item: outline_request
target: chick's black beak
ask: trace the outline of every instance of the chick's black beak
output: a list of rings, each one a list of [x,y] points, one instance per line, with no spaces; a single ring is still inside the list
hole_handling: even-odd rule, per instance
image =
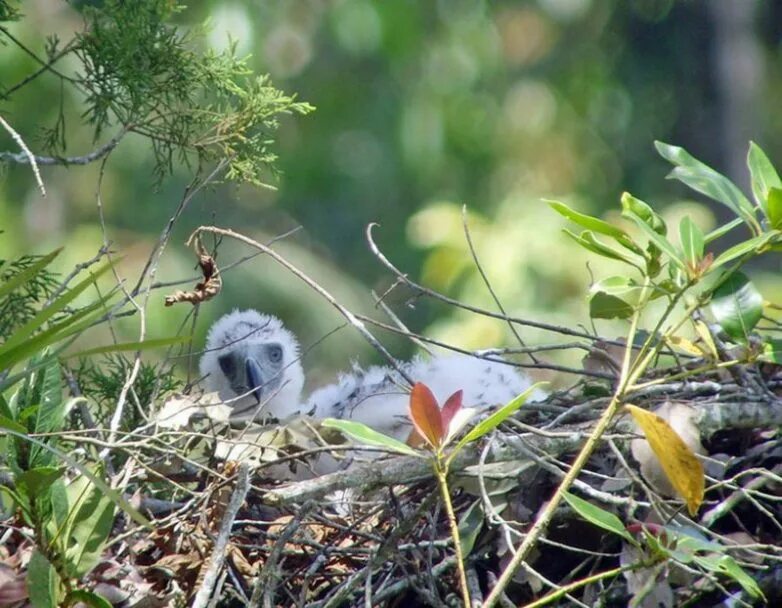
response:
[[[261,368],[256,359],[252,357],[248,357],[245,361],[247,384],[252,394],[259,405],[261,402],[264,382]]]

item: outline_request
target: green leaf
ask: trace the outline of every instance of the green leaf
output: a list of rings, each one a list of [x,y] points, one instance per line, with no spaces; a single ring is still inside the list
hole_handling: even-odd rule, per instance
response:
[[[578,235],[567,229],[563,229],[564,233],[574,240],[581,246],[587,250],[607,258],[627,263],[637,267],[635,261],[623,251],[616,249],[598,240],[591,231],[583,231]]]
[[[0,416],[13,421],[14,413],[11,408],[9,404],[3,396],[4,395],[0,394]]]
[[[65,359],[90,356],[98,354],[133,351],[132,352],[188,343],[192,340],[192,336],[178,336],[166,338],[153,339],[142,341],[121,343],[92,348],[67,355]]]
[[[615,275],[602,279],[590,286],[590,292],[594,293],[601,292],[607,293],[613,295],[620,295],[634,292],[642,288],[633,279],[623,276]]]
[[[762,359],[766,361],[778,364],[782,364],[782,339],[765,338],[763,344],[763,350]]]
[[[767,217],[772,228],[777,229],[782,228],[782,189],[777,187],[770,187],[767,200]]]
[[[27,268],[15,274],[6,281],[0,284],[0,299],[1,299],[31,280],[56,257],[63,250],[60,248],[43,257]]]
[[[4,428],[8,430],[13,431],[21,435],[27,436],[27,431],[26,427],[11,419],[0,415],[0,428]]]
[[[15,478],[15,482],[17,489],[31,499],[41,497],[44,493],[48,491],[52,484],[63,475],[65,471],[65,467],[37,467],[23,472]]]
[[[664,236],[667,234],[667,226],[661,216],[654,211],[651,206],[627,192],[623,192],[620,201],[622,208],[622,216],[628,218],[634,215],[633,219],[639,219],[658,234]]]
[[[741,242],[725,251],[717,257],[712,265],[713,270],[735,259],[752,252],[756,252],[771,241],[779,236],[778,233],[765,233],[745,241]]]
[[[641,255],[641,249],[636,245],[625,231],[607,222],[598,218],[580,213],[574,210],[562,202],[549,200],[547,202],[556,212],[587,230],[614,238],[618,243],[637,254]]]
[[[667,160],[677,167],[669,174],[669,178],[675,178],[691,188],[726,206],[745,221],[755,234],[760,231],[753,206],[750,202],[732,182],[724,176],[693,157],[682,148],[657,141],[655,145],[659,153]]]
[[[78,333],[91,326],[104,313],[103,305],[114,296],[110,294],[85,307],[77,312],[56,323],[50,325],[46,330],[42,331],[31,338],[9,347],[8,342],[0,346],[0,370],[9,368],[24,360],[33,354],[42,352],[47,347],[66,338]]]
[[[589,297],[589,313],[591,318],[596,319],[625,319],[631,317],[634,311],[633,307],[619,297],[602,292],[598,292]]]
[[[50,319],[65,308],[83,292],[95,283],[99,277],[111,269],[113,263],[109,262],[98,269],[76,285],[65,292],[56,299],[48,306],[44,308],[29,321],[15,331],[9,338],[2,347],[2,351],[6,351],[12,347],[17,345],[26,340],[37,331]]]
[[[755,580],[744,571],[735,561],[730,555],[713,556],[709,555],[703,556],[695,555],[692,560],[706,571],[725,574],[735,581],[750,595],[757,598],[764,598],[762,591]]]
[[[34,427],[36,433],[51,433],[62,429],[64,420],[64,401],[62,397],[62,378],[60,366],[58,361],[54,361],[44,369],[41,389],[40,402]]]
[[[74,606],[80,603],[84,604],[93,608],[112,608],[112,604],[101,596],[91,591],[80,589],[69,591],[63,603],[68,606]]]
[[[708,244],[727,234],[731,230],[744,224],[744,222],[741,218],[737,218],[717,228],[705,235],[704,240],[705,244]]]
[[[482,500],[478,499],[467,509],[461,517],[458,523],[459,533],[462,553],[465,557],[469,555],[473,548],[484,521],[484,514],[482,504]]]
[[[111,500],[100,492],[94,485],[90,484],[85,500],[74,501],[74,508],[76,512],[69,527],[69,535],[68,542],[74,541],[66,553],[68,572],[73,578],[80,578],[85,575],[98,563],[113,525],[115,512],[115,507]]]
[[[637,543],[631,534],[626,530],[625,526],[617,516],[569,492],[565,492],[563,496],[570,506],[580,516],[587,521],[603,529],[618,535],[635,546]]]
[[[646,204],[625,192],[622,197],[623,216],[634,221],[641,230],[658,249],[663,252],[682,270],[687,271],[686,264],[679,253],[670,241],[657,230],[652,227],[653,223],[636,213],[637,203]]]
[[[710,307],[715,320],[730,337],[736,340],[745,341],[762,316],[763,298],[749,278],[741,272],[735,272],[722,282],[720,286],[713,292]]]
[[[747,161],[751,176],[751,184],[754,197],[759,207],[765,210],[770,220],[771,220],[770,210],[767,206],[767,202],[771,188],[782,189],[782,182],[772,164],[762,149],[755,142],[750,142]]]
[[[63,426],[65,413],[65,402],[62,397],[62,381],[59,363],[55,360],[43,369],[40,390],[40,401],[35,410],[35,419],[32,426],[32,431],[37,434],[57,432],[61,430]],[[50,454],[41,450],[36,446],[32,446],[30,450],[29,463],[30,467],[47,465],[51,463]],[[51,438],[44,442],[52,442]]]
[[[703,256],[705,243],[703,233],[698,226],[694,223],[689,215],[683,217],[680,223],[679,228],[680,239],[685,259],[688,263],[694,269]]]
[[[449,456],[449,461],[467,444],[476,440],[482,437],[491,431],[513,414],[524,404],[532,392],[538,389],[543,383],[536,383],[527,389],[508,403],[492,414],[487,418],[474,426],[456,445]]]
[[[324,427],[336,429],[351,437],[362,444],[381,447],[403,454],[421,457],[420,453],[404,443],[393,438],[378,432],[367,426],[358,422],[331,418],[327,418],[321,423]]]
[[[34,608],[56,608],[59,604],[58,590],[59,586],[59,578],[55,570],[46,558],[36,549],[33,553],[28,564],[26,581],[30,602]]]
[[[94,484],[117,505],[121,508],[138,524],[142,526],[147,526],[150,524],[143,515],[136,509],[117,491],[113,489],[102,479],[98,476],[94,474],[84,465],[68,454],[52,446],[46,444],[40,440],[18,431],[10,425],[5,424],[4,420],[0,419],[0,426],[6,428],[6,432],[11,435],[29,443],[40,446],[49,451],[57,458],[69,466],[77,470]]]

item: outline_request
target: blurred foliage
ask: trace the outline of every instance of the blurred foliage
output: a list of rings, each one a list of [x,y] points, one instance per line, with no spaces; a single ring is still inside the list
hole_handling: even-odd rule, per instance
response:
[[[43,269],[18,289],[4,294],[0,298],[0,339],[7,340],[13,331],[33,318],[38,311],[38,307],[53,294],[59,283],[55,274]],[[43,256],[31,255],[24,255],[14,260],[0,260],[0,283],[5,283],[22,272],[29,269],[41,260]]]
[[[207,18],[211,23],[204,39],[187,38],[216,56],[252,54],[244,65],[318,107],[307,120],[282,120],[277,137],[280,175],[276,191],[224,186],[198,197],[175,231],[174,241],[183,242],[192,227],[206,221],[237,228],[263,240],[299,224],[305,228],[286,245],[315,277],[326,276],[326,286],[340,297],[370,307],[369,287],[383,293],[390,281],[367,249],[363,232],[368,222],[381,222],[377,242],[393,262],[431,286],[472,304],[495,308],[464,241],[463,204],[478,257],[508,313],[568,325],[588,322],[587,292],[591,274],[576,246],[560,236],[563,223],[541,199],[556,197],[585,212],[612,220],[610,208],[625,189],[652,201],[668,222],[689,212],[704,231],[723,219],[722,211],[690,199],[684,189],[661,181],[666,168],[653,151],[654,139],[678,143],[743,186],[749,182],[736,159],[751,138],[759,142],[773,160],[782,158],[782,126],[773,104],[782,85],[779,56],[782,8],[774,3],[566,0],[398,3],[365,0],[265,2],[254,0],[214,0],[195,3],[172,17],[180,26],[168,36],[191,36]],[[0,237],[0,255],[72,241],[76,255],[91,256],[97,246],[95,200],[96,166],[43,171],[51,196],[42,202],[26,167],[13,166],[0,184],[0,223],[9,227],[9,236]],[[155,186],[150,176],[158,166],[136,136],[123,141],[106,166],[101,190],[110,237],[129,253],[124,268],[140,262],[175,207],[190,173],[174,161],[174,177]],[[261,260],[225,276],[224,295],[202,311],[200,327],[232,306],[254,306],[283,315],[300,335],[317,339],[340,321],[312,295],[305,298],[295,281]],[[55,75],[46,75],[0,104],[0,111],[37,152],[61,112],[79,115],[91,98],[68,90]],[[494,346],[513,339],[505,325],[421,301],[410,302],[401,290],[387,300],[411,327],[468,347]],[[77,2],[24,2],[25,19],[4,26],[42,57],[45,53],[44,31],[68,40],[83,27]],[[34,59],[8,44],[0,55],[0,86],[14,85],[38,68]],[[343,332],[320,347],[308,363],[341,368],[360,346]],[[168,278],[186,277],[193,260],[174,248],[161,268]],[[67,129],[69,150],[92,150],[94,133],[71,122]],[[149,310],[152,327],[171,323],[161,308]],[[612,273],[612,262],[589,259],[595,274]],[[0,133],[0,150],[17,150],[12,141]],[[223,265],[245,252],[221,251]],[[531,342],[551,339],[535,333],[522,334]],[[118,97],[144,94],[127,89]],[[121,82],[121,66],[110,66]]]

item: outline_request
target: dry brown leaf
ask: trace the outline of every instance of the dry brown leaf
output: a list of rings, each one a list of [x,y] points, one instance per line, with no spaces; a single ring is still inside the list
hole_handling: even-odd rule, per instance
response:
[[[196,237],[195,244],[196,253],[198,257],[198,261],[203,277],[203,281],[197,283],[194,290],[185,292],[180,290],[172,294],[165,297],[165,306],[171,306],[180,302],[189,302],[194,305],[208,300],[220,293],[222,286],[222,281],[219,269],[214,259],[206,250],[201,243],[200,238]]]
[[[696,456],[694,451],[663,417],[632,405],[625,406],[641,429],[665,475],[675,492],[685,500],[691,515],[695,514],[703,500],[705,481],[703,466]],[[649,466],[644,472],[644,464],[650,460],[642,455],[641,443],[637,439],[632,447],[633,455],[641,463],[644,476],[651,482],[653,476],[649,475]]]

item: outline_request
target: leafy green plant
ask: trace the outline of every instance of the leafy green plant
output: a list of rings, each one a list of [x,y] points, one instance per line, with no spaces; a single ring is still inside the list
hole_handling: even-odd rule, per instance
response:
[[[464,565],[463,545],[458,524],[452,502],[448,482],[449,469],[454,459],[467,444],[476,441],[490,432],[520,408],[540,384],[533,385],[504,406],[474,426],[460,439],[453,444],[459,433],[477,412],[473,408],[462,408],[462,391],[457,391],[447,399],[441,409],[430,389],[424,383],[415,383],[410,392],[409,412],[413,430],[406,444],[357,422],[334,419],[324,420],[323,426],[338,429],[361,444],[385,448],[396,453],[430,459],[446,511],[457,558],[461,593],[465,606],[470,606],[470,595]]]
[[[0,338],[7,339],[15,328],[31,319],[35,314],[39,305],[52,295],[58,284],[57,275],[44,267],[18,288],[6,292],[0,300]],[[14,260],[0,260],[0,283],[5,283],[13,277],[29,269],[42,260],[44,256],[24,255]]]
[[[727,552],[729,548],[724,545],[703,539],[695,530],[691,531],[683,527],[663,526],[652,524],[632,524],[626,527],[616,515],[566,491],[563,496],[570,507],[584,519],[597,526],[620,537],[625,542],[639,550],[642,558],[634,564],[629,565],[628,569],[648,568],[662,561],[670,560],[683,564],[697,564],[706,572],[728,576],[737,583],[753,598],[764,598],[761,589],[751,576]]]
[[[83,397],[64,399],[61,360],[67,358],[63,351],[72,341],[106,314],[111,293],[82,307],[73,307],[77,299],[112,267],[108,262],[72,286],[61,285],[51,289],[36,286],[49,284],[48,266],[60,250],[39,258],[11,266],[16,272],[4,274],[0,283],[0,302],[17,301],[20,318],[8,323],[11,329],[0,344],[0,426],[6,464],[12,483],[0,487],[6,510],[11,509],[33,530],[36,549],[28,565],[28,587],[32,604],[36,607],[51,607],[83,602],[93,606],[108,606],[107,602],[95,594],[78,586],[78,581],[96,565],[111,530],[118,505],[140,525],[147,522],[125,499],[104,480],[103,466],[83,462],[61,448],[58,436],[65,428],[66,413]],[[104,346],[81,352],[106,353],[183,343],[183,337]],[[35,306],[45,293],[48,301],[42,306]]]
[[[552,209],[579,227],[577,232],[565,229],[565,233],[587,251],[627,266],[627,273],[602,279],[593,285],[590,294],[590,315],[595,319],[625,319],[629,321],[621,367],[609,403],[568,472],[526,536],[484,604],[492,606],[550,522],[556,510],[616,415],[629,403],[635,391],[675,379],[685,379],[714,370],[761,360],[777,360],[778,342],[757,330],[765,301],[747,275],[740,271],[750,260],[782,248],[782,182],[763,150],[751,143],[747,160],[752,179],[753,202],[732,182],[679,147],[657,142],[657,151],[674,166],[670,176],[727,208],[737,217],[711,232],[703,232],[690,217],[684,216],[677,226],[670,226],[650,205],[626,192],[621,198],[621,215],[636,229],[632,231],[575,210],[561,202],[550,202]],[[687,465],[698,460],[685,445],[687,458],[676,460],[670,450],[654,450],[672,484],[681,494],[694,514],[702,502],[703,468]],[[682,331],[688,324],[702,341],[700,363],[651,380],[642,379],[667,348],[691,357],[693,344]],[[649,444],[663,446],[676,434],[663,420],[654,420],[639,408],[628,408],[645,431],[655,430]],[[714,245],[719,238],[741,227],[748,231],[745,239],[721,252]],[[666,304],[661,312],[655,312],[650,328],[641,328],[642,317],[652,314],[651,303],[660,299]],[[713,337],[702,321],[710,315],[720,332]],[[723,346],[731,344],[742,347],[728,350]]]

